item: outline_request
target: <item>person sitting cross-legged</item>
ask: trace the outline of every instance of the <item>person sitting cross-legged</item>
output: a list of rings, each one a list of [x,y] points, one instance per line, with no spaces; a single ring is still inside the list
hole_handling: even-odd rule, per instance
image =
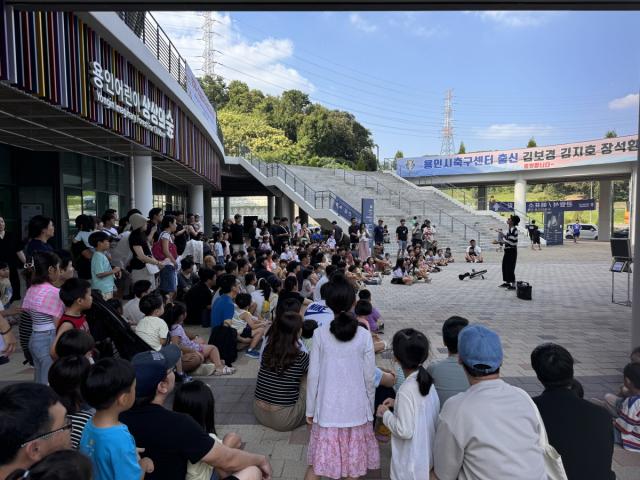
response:
[[[483,261],[482,251],[480,247],[476,245],[476,241],[474,239],[470,239],[470,244],[467,248],[465,254],[465,259],[467,263],[482,263]]]

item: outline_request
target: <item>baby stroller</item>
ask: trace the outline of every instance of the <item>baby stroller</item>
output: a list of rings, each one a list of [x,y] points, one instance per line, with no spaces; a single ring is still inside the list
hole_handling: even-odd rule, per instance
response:
[[[142,352],[151,350],[151,347],[134,333],[127,321],[111,309],[99,291],[92,291],[93,303],[91,308],[86,314],[87,321],[89,325],[90,331],[96,343],[96,347],[100,353],[100,357],[118,357],[129,360],[136,354]]]

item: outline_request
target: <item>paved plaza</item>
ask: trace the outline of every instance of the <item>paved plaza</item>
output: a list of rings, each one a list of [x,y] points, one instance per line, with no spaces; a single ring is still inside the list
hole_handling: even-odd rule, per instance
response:
[[[516,272],[518,279],[530,282],[533,286],[533,299],[529,301],[518,300],[514,292],[497,288],[501,281],[500,253],[486,251],[486,278],[460,281],[457,274],[469,271],[471,265],[457,261],[433,276],[432,284],[418,284],[408,287],[390,284],[387,276],[382,285],[370,287],[375,305],[380,311],[386,323],[386,338],[390,340],[397,329],[412,327],[419,329],[427,335],[432,343],[432,360],[446,356],[440,332],[442,324],[450,315],[460,315],[495,329],[502,337],[505,357],[502,373],[506,380],[534,394],[540,393],[541,388],[530,365],[529,355],[536,345],[546,342],[555,342],[567,347],[576,359],[575,374],[585,387],[585,398],[600,397],[607,391],[616,391],[622,380],[621,371],[629,359],[631,308],[611,303],[610,251],[608,243],[584,242],[549,248],[540,252],[521,247]],[[231,377],[205,379],[213,386],[216,397],[216,422],[222,432],[236,431],[242,436],[249,451],[271,455],[275,479],[302,480],[306,466],[307,430],[304,426],[291,433],[274,432],[257,424],[252,412],[253,391],[257,372],[257,361],[241,355],[236,365],[238,372]],[[614,458],[614,468],[620,480],[640,480],[640,455],[622,451],[617,447]],[[33,372],[21,365],[22,355],[18,352],[8,365],[0,367],[0,384],[9,381],[30,380]],[[388,478],[390,447],[382,444],[382,469],[371,474],[366,478]],[[626,274],[616,274],[617,300],[626,300]],[[390,366],[390,359],[378,357],[380,366]]]

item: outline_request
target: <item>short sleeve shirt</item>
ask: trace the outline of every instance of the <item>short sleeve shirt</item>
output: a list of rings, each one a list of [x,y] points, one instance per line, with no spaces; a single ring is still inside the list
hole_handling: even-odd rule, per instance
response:
[[[145,448],[144,456],[150,457],[154,464],[154,472],[145,476],[145,480],[171,480],[184,479],[186,475],[187,462],[196,463],[202,460],[213,447],[215,441],[188,415],[171,411],[159,405],[150,404],[140,407],[136,407],[121,414],[119,419],[128,427],[136,442],[137,448]]]
[[[107,257],[101,252],[96,251],[93,255],[91,261],[91,279],[92,289],[100,291],[107,294],[113,292],[115,288],[115,279],[114,275],[110,275],[100,278],[97,275],[111,270],[111,266]]]
[[[407,241],[408,235],[408,228],[405,226],[398,226],[396,230],[396,233],[399,241]]]
[[[145,316],[138,324],[136,328],[136,334],[154,350],[158,351],[164,345],[160,342],[166,339],[169,333],[168,325],[162,318],[149,316]]]
[[[126,425],[120,424],[114,427],[96,428],[91,419],[85,426],[80,443],[80,451],[90,458],[93,468],[93,480],[139,480],[142,475],[142,470],[138,463],[137,457],[136,444]]]
[[[133,257],[130,264],[132,270],[140,270],[146,268],[144,262],[138,259],[133,249],[134,246],[140,246],[146,256],[151,256],[151,251],[146,237],[140,234],[140,232],[133,232],[129,237],[129,245],[133,254]]]

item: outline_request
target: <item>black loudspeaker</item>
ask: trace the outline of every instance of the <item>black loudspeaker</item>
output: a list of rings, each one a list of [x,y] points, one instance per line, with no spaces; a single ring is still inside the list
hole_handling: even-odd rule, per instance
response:
[[[516,293],[518,298],[525,300],[532,300],[532,287],[528,282],[518,281],[516,285]]]

